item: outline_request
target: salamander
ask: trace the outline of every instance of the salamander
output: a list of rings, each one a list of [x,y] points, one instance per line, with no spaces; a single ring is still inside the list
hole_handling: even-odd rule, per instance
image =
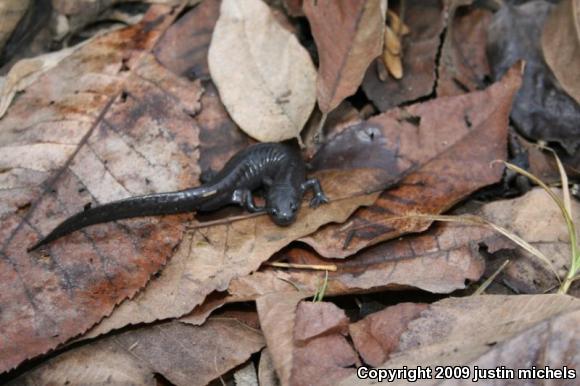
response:
[[[316,207],[328,201],[317,178],[306,179],[306,165],[298,149],[289,145],[277,143],[261,143],[249,147],[239,152],[228,161],[220,172],[216,173],[205,183],[200,186],[179,191],[135,196],[93,207],[89,207],[65,220],[46,236],[31,247],[29,252],[70,233],[90,225],[134,217],[173,214],[194,211],[212,211],[231,204],[240,205],[250,212],[267,212],[273,221],[280,226],[287,226],[293,223],[306,191],[312,190],[314,194],[310,202],[310,207]],[[252,192],[260,187],[264,188],[265,206],[256,206]]]

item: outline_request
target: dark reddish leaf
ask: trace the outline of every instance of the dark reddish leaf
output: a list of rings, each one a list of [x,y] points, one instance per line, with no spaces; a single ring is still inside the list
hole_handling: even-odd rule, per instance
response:
[[[389,77],[386,81],[380,81],[377,69],[377,64],[383,66],[380,58],[367,69],[363,84],[363,89],[365,93],[381,111],[385,111],[392,107],[429,95],[433,92],[436,78],[436,57],[440,44],[441,34],[445,25],[445,15],[443,1],[437,0],[406,0],[404,20],[410,30],[410,34],[403,38],[403,79],[397,80]]]
[[[355,351],[345,338],[341,331],[346,332],[347,321],[343,311],[332,304],[321,303],[297,305],[305,293],[281,293],[264,296],[257,299],[258,313],[271,356],[279,378],[282,384],[301,385],[331,385],[353,373],[351,368],[358,360]],[[322,315],[326,316],[321,320]]]
[[[297,314],[295,322],[294,339],[298,344],[302,344],[314,338],[324,335],[339,333],[346,336],[349,321],[344,311],[332,303],[323,302],[301,302],[298,307]]]
[[[333,258],[349,256],[360,249],[384,240],[396,237],[404,233],[425,230],[429,222],[412,219],[396,219],[389,222],[388,217],[395,217],[411,213],[439,213],[448,209],[477,189],[496,182],[501,178],[503,167],[492,162],[506,157],[508,117],[512,99],[520,84],[519,70],[515,68],[503,80],[484,91],[433,101],[393,110],[373,118],[357,127],[344,131],[318,154],[314,161],[314,166],[329,167],[347,164],[357,165],[372,162],[374,167],[382,167],[393,176],[404,173],[409,170],[413,171],[395,188],[385,191],[371,207],[359,209],[349,220],[348,224],[330,224],[303,240],[324,256]]]
[[[350,335],[357,350],[366,364],[374,367],[378,367],[386,361],[392,352],[398,348],[400,336],[406,331],[409,323],[418,317],[423,310],[427,309],[428,305],[420,303],[401,303],[370,315],[356,323],[352,323],[349,327]]]
[[[340,104],[343,99],[355,93],[362,81],[366,70],[373,59],[380,55],[383,45],[383,34],[385,22],[385,10],[380,0],[346,1],[326,1],[306,0],[303,6],[305,14],[308,19],[317,48],[320,61],[317,80],[317,94],[318,104],[322,113],[328,113]]]
[[[337,334],[324,336],[310,340],[307,344],[301,347],[295,347],[293,357],[293,368],[291,382],[292,385],[309,385],[332,386],[353,373],[357,358],[356,353],[344,336]]]
[[[153,52],[158,60],[166,67],[177,74],[185,77],[206,79],[210,77],[207,59],[207,54],[213,30],[219,16],[221,0],[205,0],[184,15],[168,29]]]

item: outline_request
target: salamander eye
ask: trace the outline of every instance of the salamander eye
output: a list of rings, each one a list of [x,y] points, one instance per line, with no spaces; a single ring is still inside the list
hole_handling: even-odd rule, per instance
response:
[[[274,216],[276,216],[278,213],[278,209],[276,208],[272,208],[271,210],[271,214]]]

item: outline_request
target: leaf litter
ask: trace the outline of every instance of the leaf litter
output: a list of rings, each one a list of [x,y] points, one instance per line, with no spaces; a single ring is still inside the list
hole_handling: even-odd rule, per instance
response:
[[[375,58],[383,54],[386,10],[382,1],[363,1],[352,9],[324,1],[284,2],[284,7],[248,0],[244,17],[232,1],[205,0],[189,9],[152,6],[141,23],[91,39],[20,90],[0,121],[2,248],[0,313],[2,371],[57,347],[51,358],[38,358],[1,378],[17,383],[88,383],[108,379],[118,384],[137,383],[203,384],[221,379],[284,385],[354,383],[355,366],[366,365],[393,368],[442,364],[529,367],[541,349],[550,354],[546,363],[555,368],[579,366],[565,354],[576,347],[577,301],[569,296],[541,295],[558,284],[550,269],[492,229],[459,223],[437,223],[412,217],[419,214],[478,214],[514,233],[545,254],[562,277],[570,265],[566,230],[554,204],[538,189],[516,199],[481,203],[472,194],[493,183],[500,191],[506,183],[499,160],[509,160],[508,137],[516,135],[507,123],[510,116],[526,136],[530,133],[517,115],[521,66],[512,66],[519,56],[527,60],[523,84],[540,45],[540,33],[527,34],[535,48],[504,59],[493,48],[493,29],[502,17],[509,23],[522,8],[509,5],[494,11],[470,2],[431,2],[421,10],[416,1],[393,2],[390,14],[400,14],[410,33],[401,37],[402,79],[368,80],[378,75]],[[205,174],[220,168],[234,153],[259,139],[274,140],[299,136],[317,98],[319,106],[310,127],[323,127],[329,136],[313,137],[304,131],[304,153],[332,202],[315,210],[304,208],[291,228],[277,228],[267,218],[229,209],[202,216],[182,215],[132,219],[91,227],[55,242],[44,254],[27,255],[23,250],[68,215],[85,206],[143,193],[175,190],[198,185]],[[292,78],[279,47],[286,47],[312,66],[307,80]],[[422,301],[400,302],[399,293],[409,289],[462,296],[429,304]],[[378,311],[362,317],[343,303],[346,298],[365,309],[364,291],[385,294]],[[559,142],[568,151],[563,160],[570,171],[576,156],[566,126],[555,136],[535,133],[532,137]],[[492,281],[486,292],[537,294],[522,296],[467,296],[509,258],[509,263]],[[260,72],[271,84],[263,103],[256,103],[259,92],[244,83]],[[539,71],[553,70],[563,89],[573,95],[573,81],[548,59]],[[287,104],[298,107],[290,125],[270,123]],[[231,15],[245,19],[247,35],[238,33]],[[543,166],[539,151],[527,148],[536,168]],[[302,266],[337,267],[326,272],[289,268]],[[545,12],[529,16],[539,32]],[[578,42],[554,39],[562,52]],[[488,58],[497,83],[488,82]],[[280,85],[294,90],[280,100]],[[321,24],[322,9],[335,16]],[[61,346],[77,336],[74,347]]]

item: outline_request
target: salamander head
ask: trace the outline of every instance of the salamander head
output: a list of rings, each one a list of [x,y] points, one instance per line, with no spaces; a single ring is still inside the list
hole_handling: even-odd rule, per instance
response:
[[[266,198],[266,203],[268,212],[272,220],[279,226],[287,226],[291,224],[295,221],[297,213],[301,203],[301,196],[298,190],[286,185],[280,185],[276,186],[272,186],[268,191]]]

